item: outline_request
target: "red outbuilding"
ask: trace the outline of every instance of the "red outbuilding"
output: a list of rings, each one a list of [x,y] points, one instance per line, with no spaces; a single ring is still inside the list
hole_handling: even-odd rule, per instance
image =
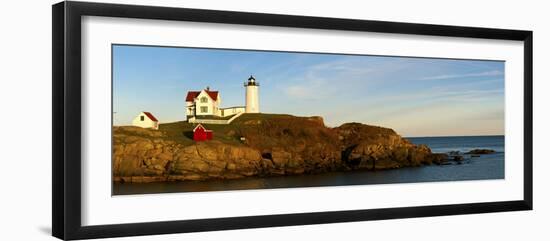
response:
[[[212,130],[208,130],[203,126],[200,124],[198,124],[193,130],[193,139],[196,141],[203,141],[212,140],[213,136],[213,134]]]

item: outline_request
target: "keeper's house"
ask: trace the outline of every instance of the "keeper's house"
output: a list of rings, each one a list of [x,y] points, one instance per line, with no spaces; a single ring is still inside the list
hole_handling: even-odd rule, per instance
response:
[[[186,111],[187,121],[190,123],[217,124],[228,124],[236,118],[243,114],[245,111],[245,107],[238,107],[220,108],[221,101],[221,97],[218,91],[211,91],[208,87],[200,91],[188,91],[186,98]]]
[[[228,124],[236,118],[245,113],[259,113],[259,96],[258,92],[259,84],[252,75],[250,76],[247,82],[244,83],[245,91],[245,106],[241,106],[224,108],[220,108],[221,104],[221,97],[219,91],[213,91],[208,87],[200,91],[188,91],[186,97],[186,115],[189,123],[218,124]]]

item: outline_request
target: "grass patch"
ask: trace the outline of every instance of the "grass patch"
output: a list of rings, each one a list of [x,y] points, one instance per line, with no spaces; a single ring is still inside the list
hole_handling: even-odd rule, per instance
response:
[[[296,138],[310,135],[310,131],[307,127],[310,125],[308,119],[311,117],[300,117],[284,114],[279,114],[247,113],[242,115],[229,124],[201,124],[206,128],[213,131],[213,139],[227,144],[240,145],[245,145],[240,139],[243,135],[256,141],[262,140],[262,142],[267,142],[263,139],[280,138]],[[189,123],[186,121],[178,121],[180,122],[165,123],[159,124],[159,131],[163,133],[161,138],[186,145],[194,144],[193,135],[193,130],[197,124]],[[123,129],[114,132],[116,133],[123,133]]]

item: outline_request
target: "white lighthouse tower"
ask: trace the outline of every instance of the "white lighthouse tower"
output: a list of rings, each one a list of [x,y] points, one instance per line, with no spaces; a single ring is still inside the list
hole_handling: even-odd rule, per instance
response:
[[[259,84],[252,75],[248,78],[248,81],[244,83],[244,85],[246,89],[246,96],[245,105],[246,103],[245,112],[248,113],[259,113]]]

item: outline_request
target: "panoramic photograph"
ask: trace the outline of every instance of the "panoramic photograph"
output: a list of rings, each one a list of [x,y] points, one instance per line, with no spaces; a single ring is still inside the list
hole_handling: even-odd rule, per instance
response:
[[[505,61],[492,60],[450,59],[420,57],[361,55],[272,51],[131,45],[113,44],[112,50],[112,195],[244,190],[255,189],[323,187],[333,186],[472,181],[505,179],[505,120],[504,111]]]

